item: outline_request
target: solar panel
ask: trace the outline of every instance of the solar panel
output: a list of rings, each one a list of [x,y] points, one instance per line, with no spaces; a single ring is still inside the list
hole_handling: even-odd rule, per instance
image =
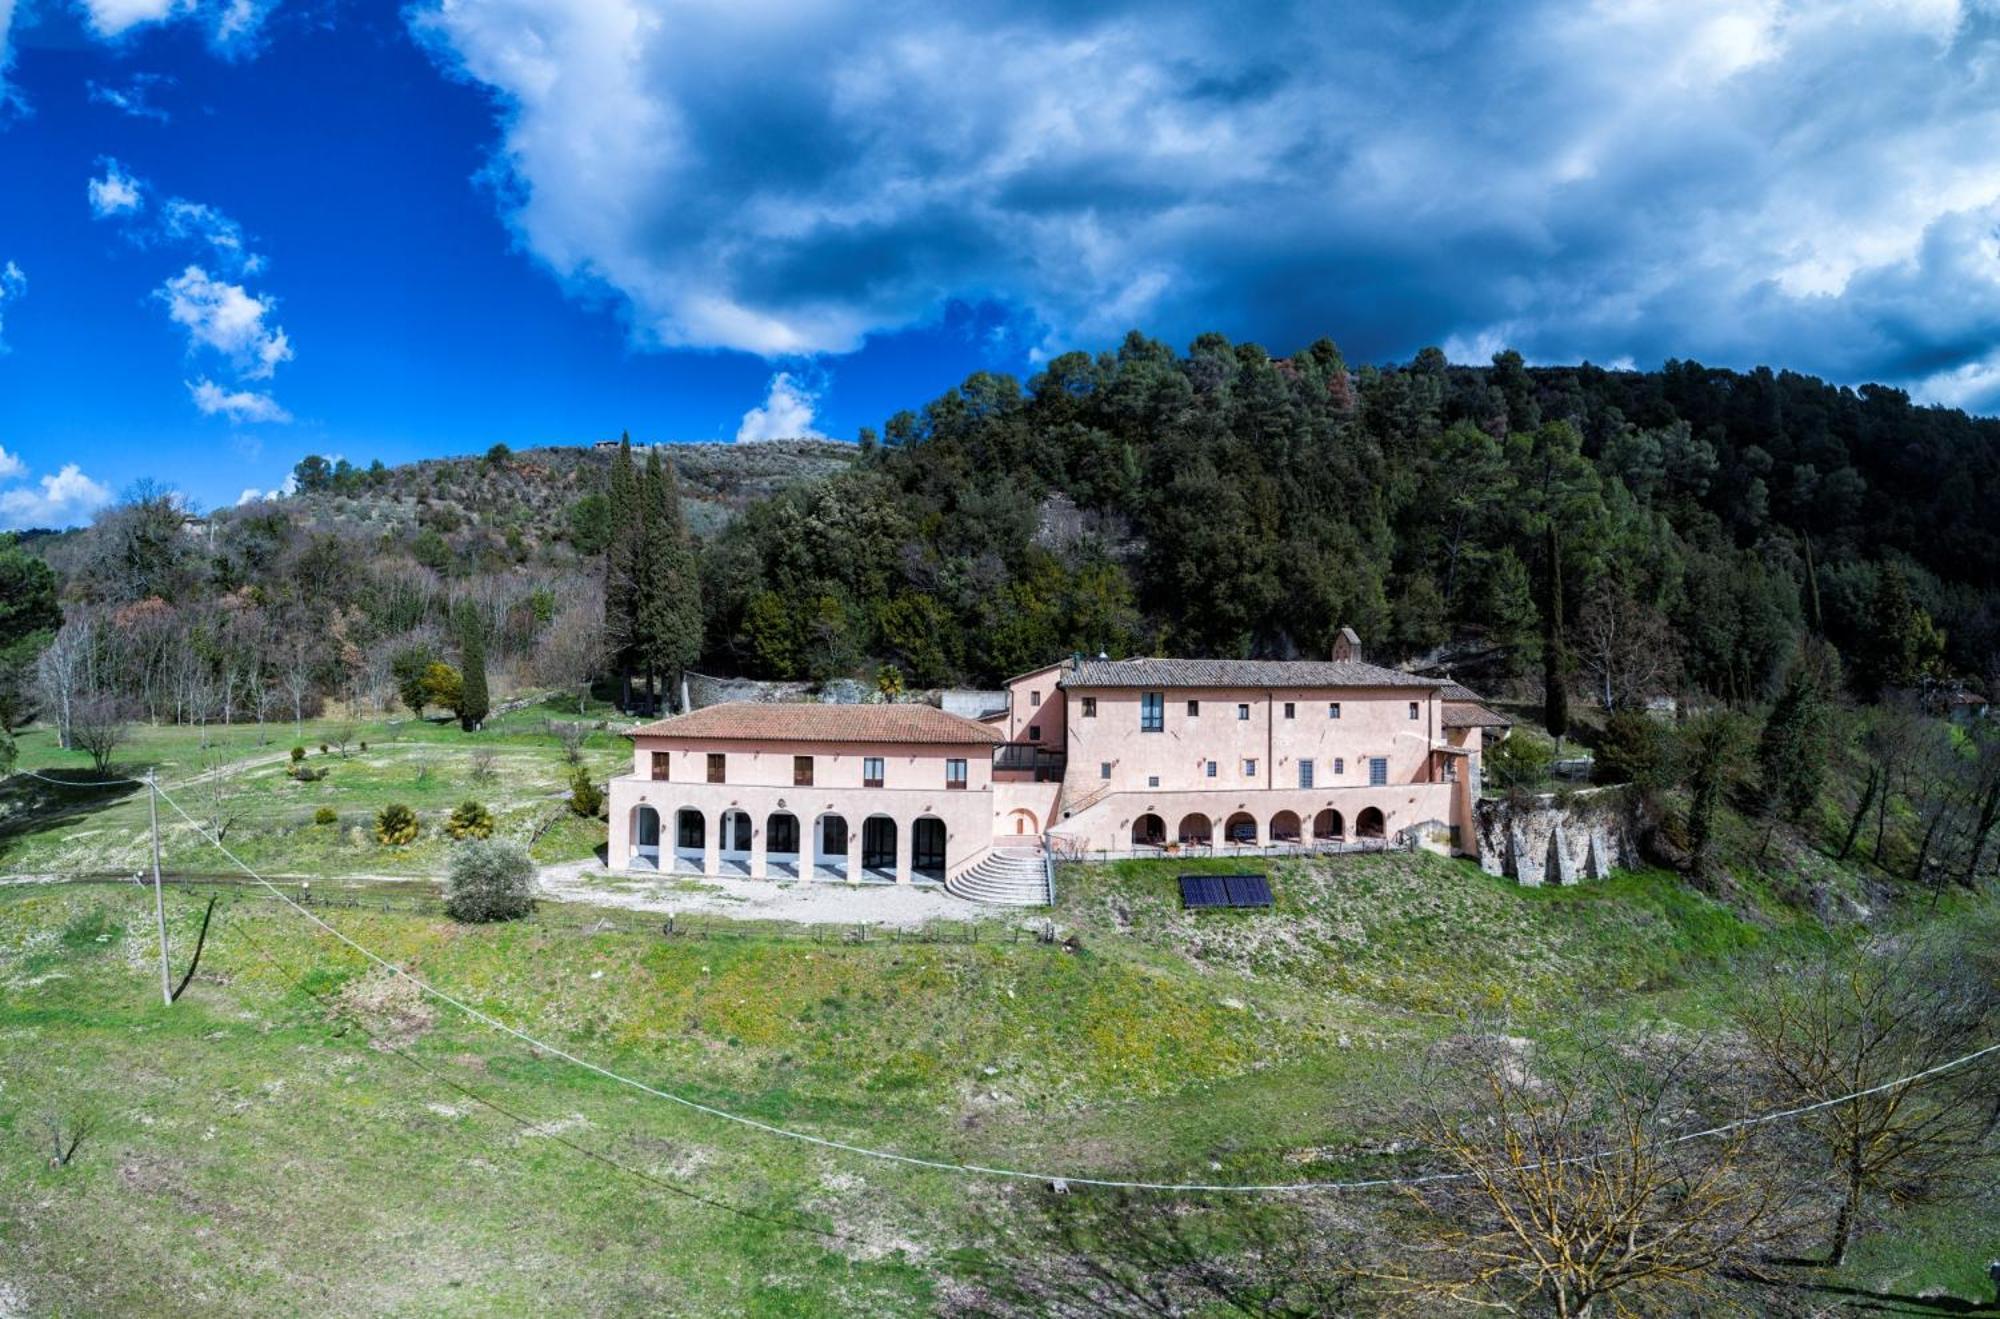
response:
[[[1184,875],[1179,877],[1183,909],[1196,909],[1247,907],[1269,908],[1274,904],[1266,876],[1262,874],[1216,875]]]

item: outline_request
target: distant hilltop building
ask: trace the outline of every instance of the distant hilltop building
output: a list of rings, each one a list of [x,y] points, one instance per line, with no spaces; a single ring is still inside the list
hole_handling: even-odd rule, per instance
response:
[[[1003,901],[1046,901],[1041,861],[1044,845],[1061,853],[1147,854],[1383,846],[1402,841],[1448,852],[1474,849],[1483,733],[1508,725],[1461,685],[1366,663],[1357,636],[1344,630],[1327,661],[1073,658],[1012,678],[998,701],[926,704],[819,705],[729,702],[634,729],[632,772],[611,780],[609,864],[614,869],[861,883],[942,884],[957,893]]]

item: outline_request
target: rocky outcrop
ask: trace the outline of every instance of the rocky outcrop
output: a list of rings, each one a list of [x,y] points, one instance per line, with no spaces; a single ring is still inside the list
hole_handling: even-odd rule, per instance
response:
[[[1562,794],[1547,794],[1519,800],[1482,800],[1476,808],[1480,866],[1490,874],[1515,878],[1523,885],[1572,884],[1605,877],[1614,870],[1640,865],[1639,830],[1628,791],[1620,786]]]

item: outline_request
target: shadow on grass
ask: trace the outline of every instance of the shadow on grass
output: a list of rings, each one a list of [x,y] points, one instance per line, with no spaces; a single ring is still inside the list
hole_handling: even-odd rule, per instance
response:
[[[89,770],[44,770],[41,778],[18,774],[0,782],[0,865],[9,854],[15,841],[28,834],[43,832],[94,814],[135,794],[141,785],[128,782],[103,783]]]

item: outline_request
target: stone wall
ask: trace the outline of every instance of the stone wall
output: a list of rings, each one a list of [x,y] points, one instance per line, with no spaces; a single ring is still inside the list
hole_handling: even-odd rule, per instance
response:
[[[1545,794],[1521,801],[1483,800],[1477,804],[1478,854],[1482,869],[1491,874],[1516,878],[1522,885],[1571,884],[1604,877],[1616,869],[1634,868],[1641,864],[1638,829],[1627,789],[1614,786],[1561,795]]]

